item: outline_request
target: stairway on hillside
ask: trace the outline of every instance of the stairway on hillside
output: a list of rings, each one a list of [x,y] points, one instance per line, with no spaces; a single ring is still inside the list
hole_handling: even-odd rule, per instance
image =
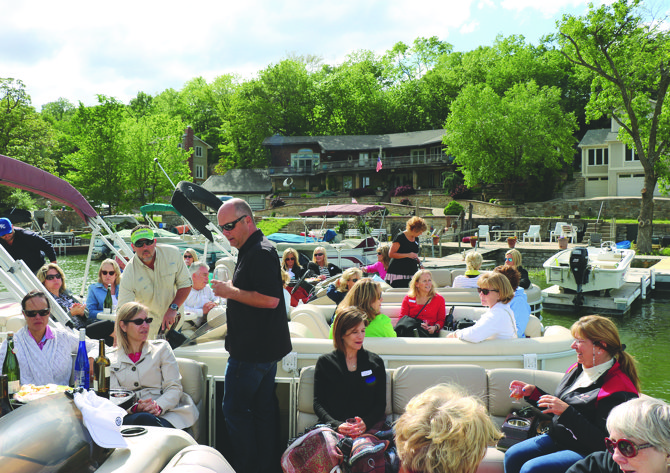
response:
[[[581,198],[585,197],[585,180],[580,172],[575,172],[573,175],[573,180],[567,181],[561,190],[555,194],[554,198],[567,200],[568,199]]]
[[[592,233],[601,233],[601,241],[616,241],[615,235],[611,235],[611,226],[609,222],[603,222],[602,220],[597,223],[597,229],[596,227],[596,223],[590,220],[586,228],[584,236],[582,241],[587,242],[590,238]]]

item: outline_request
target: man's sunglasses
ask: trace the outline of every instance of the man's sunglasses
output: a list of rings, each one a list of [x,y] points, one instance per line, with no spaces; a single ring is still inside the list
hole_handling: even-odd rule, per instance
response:
[[[138,248],[141,248],[145,246],[150,246],[154,244],[155,240],[143,239],[141,239],[136,242],[133,245]]]
[[[45,276],[45,280],[62,279],[62,276],[59,274],[50,274],[52,275],[47,275]]]
[[[25,315],[30,318],[36,317],[38,315],[42,317],[47,317],[50,313],[50,309],[44,309],[40,310],[24,310]]]
[[[494,289],[486,289],[478,287],[477,288],[478,293],[480,293],[486,296],[487,295],[492,291],[496,292],[500,292],[498,290]]]
[[[647,448],[653,447],[653,445],[649,443],[638,445],[627,439],[622,439],[615,441],[609,438],[605,438],[605,442],[607,450],[613,455],[616,447],[622,455],[627,458],[631,458],[636,457],[640,450]]]
[[[138,326],[140,326],[144,323],[151,324],[153,320],[153,318],[141,318],[137,319],[133,319],[124,321],[127,323],[132,323]]]
[[[248,215],[244,215],[231,222],[224,224],[220,225],[221,229],[225,231],[229,231],[229,232],[233,230],[238,222],[244,218]]]
[[[101,270],[101,274],[106,276],[109,275],[115,275],[115,271],[113,270],[111,271]]]

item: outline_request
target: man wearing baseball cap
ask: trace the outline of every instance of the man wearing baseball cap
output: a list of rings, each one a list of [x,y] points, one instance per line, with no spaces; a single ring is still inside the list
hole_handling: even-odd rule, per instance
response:
[[[140,225],[131,230],[131,246],[134,251],[134,255],[127,264],[121,278],[118,299],[118,307],[127,302],[134,301],[144,304],[149,308],[150,316],[154,320],[150,327],[148,338],[155,339],[160,328],[168,329],[174,323],[178,312],[191,291],[192,281],[190,274],[181,253],[176,247],[169,245],[157,244],[153,231],[150,226]]]
[[[0,218],[0,243],[14,260],[23,260],[34,274],[45,264],[45,255],[51,263],[56,263],[56,255],[51,243],[33,231],[13,226],[11,222],[8,218]]]

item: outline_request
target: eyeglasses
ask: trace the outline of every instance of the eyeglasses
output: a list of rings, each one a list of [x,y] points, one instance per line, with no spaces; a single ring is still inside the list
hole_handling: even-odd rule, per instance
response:
[[[238,222],[244,218],[248,215],[244,215],[231,222],[224,224],[220,225],[221,229],[229,232],[233,230]]]
[[[477,287],[478,294],[479,293],[480,293],[486,296],[487,295],[492,291],[496,292],[500,292],[498,290],[494,289],[488,289]]]
[[[383,253],[379,251],[378,250],[377,255],[381,255]]]
[[[132,323],[138,326],[140,326],[144,323],[151,324],[153,320],[153,318],[140,318],[138,319],[134,319],[123,321],[126,323]]]
[[[154,244],[155,240],[143,239],[141,239],[136,242],[132,245],[138,248],[141,248],[145,246],[150,246]]]
[[[295,258],[293,257],[288,257],[287,256],[286,261],[295,261]]]
[[[32,318],[38,315],[42,317],[48,316],[50,313],[50,309],[44,309],[40,310],[24,310],[24,313],[27,317]]]
[[[112,271],[100,270],[101,274],[106,276],[109,275],[115,275],[115,271],[113,269]]]
[[[316,257],[319,257],[325,255],[322,253],[314,253],[315,258]]]
[[[59,274],[51,274],[45,276],[45,280],[62,279],[62,276]]]
[[[513,262],[513,259],[510,257],[505,259],[507,260],[505,261],[509,262]]]
[[[636,445],[631,441],[626,439],[622,439],[615,441],[609,438],[605,438],[605,444],[608,451],[613,455],[616,447],[622,455],[627,458],[631,458],[636,457],[640,450],[647,448],[653,447],[653,444],[647,443],[640,445]]]
[[[186,254],[182,257],[185,259],[192,259],[193,257],[193,256],[189,254]]]
[[[351,282],[355,283],[359,281],[359,279],[351,279]]]

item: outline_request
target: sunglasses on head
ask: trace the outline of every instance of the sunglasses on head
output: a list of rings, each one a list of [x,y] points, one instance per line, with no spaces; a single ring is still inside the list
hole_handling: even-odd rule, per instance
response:
[[[141,239],[136,242],[133,245],[138,248],[141,248],[145,246],[151,246],[156,241],[154,240],[145,239]]]
[[[500,292],[498,290],[494,289],[488,289],[477,287],[478,294],[479,293],[480,293],[486,296],[487,295],[492,291],[496,292]]]
[[[124,321],[127,323],[132,323],[138,326],[140,326],[144,323],[151,324],[153,320],[153,318],[140,318],[136,319],[132,319]]]
[[[244,215],[231,222],[221,225],[220,226],[222,230],[228,231],[232,231],[235,227],[238,222],[244,218],[248,215]]]
[[[62,279],[62,276],[59,274],[51,274],[45,276],[45,280]]]
[[[315,253],[314,255],[315,257],[319,256],[323,256],[325,254],[321,253]]]
[[[605,442],[607,450],[613,455],[616,447],[622,455],[627,458],[631,458],[636,457],[640,450],[647,448],[653,447],[653,445],[649,443],[638,445],[627,439],[622,439],[615,441],[609,438],[605,438]]]
[[[44,309],[40,310],[24,310],[25,315],[28,317],[32,318],[38,315],[44,317],[49,315],[50,313],[50,309]]]
[[[109,275],[115,275],[115,270],[110,271],[102,270],[101,269],[101,274],[106,276]]]

